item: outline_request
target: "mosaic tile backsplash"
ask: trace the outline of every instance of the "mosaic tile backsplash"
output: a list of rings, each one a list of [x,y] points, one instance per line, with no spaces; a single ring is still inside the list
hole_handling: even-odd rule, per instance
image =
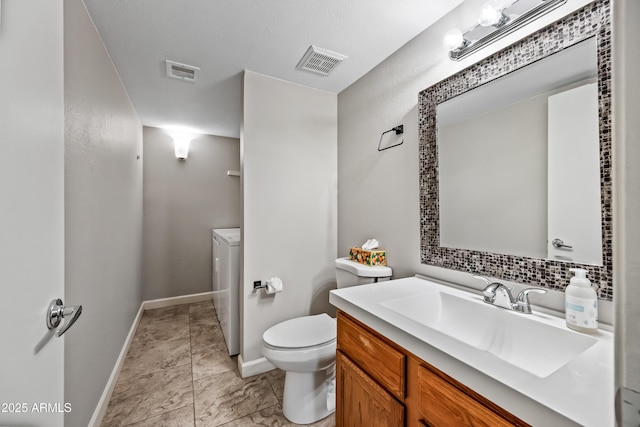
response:
[[[569,268],[577,267],[586,269],[600,299],[613,300],[612,267],[612,193],[611,170],[611,140],[612,136],[611,103],[612,84],[611,77],[611,11],[610,0],[598,0],[545,28],[464,70],[419,93],[419,134],[420,196],[421,262],[426,264],[499,278],[506,280],[540,286],[556,290],[564,290],[569,283],[571,275]],[[563,49],[590,38],[597,37],[600,144],[600,165],[603,255],[603,266],[598,266],[477,251],[439,247],[439,219],[437,146],[436,135],[436,106],[440,103]]]

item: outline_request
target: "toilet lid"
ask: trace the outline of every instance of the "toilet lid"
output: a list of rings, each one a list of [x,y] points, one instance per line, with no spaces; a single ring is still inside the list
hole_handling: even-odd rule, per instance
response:
[[[336,321],[325,313],[318,315],[308,316],[291,319],[280,323],[270,328],[264,332],[263,337],[264,342],[270,346],[284,348],[302,348],[320,345],[335,340],[337,335]]]
[[[335,267],[338,269],[343,270],[360,277],[387,278],[392,276],[392,269],[387,266],[370,266],[353,261],[345,257],[335,259]]]

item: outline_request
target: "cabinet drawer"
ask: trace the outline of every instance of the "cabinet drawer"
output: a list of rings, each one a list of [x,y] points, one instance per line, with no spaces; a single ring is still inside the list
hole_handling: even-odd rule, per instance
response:
[[[480,427],[501,427],[524,426],[527,423],[521,423],[513,416],[515,423],[504,418],[452,384],[441,376],[422,366],[419,369],[419,382],[420,412],[423,418],[421,422],[431,427],[467,426]]]
[[[338,326],[337,347],[356,363],[389,392],[402,401],[405,396],[405,382],[406,356],[396,349],[379,338],[356,321],[339,312],[338,317]]]

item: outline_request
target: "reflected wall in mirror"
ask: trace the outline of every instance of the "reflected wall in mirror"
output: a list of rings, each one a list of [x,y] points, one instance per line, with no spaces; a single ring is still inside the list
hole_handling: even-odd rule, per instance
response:
[[[611,184],[610,159],[611,135],[610,6],[608,1],[596,1],[533,35],[420,93],[420,149],[421,257],[423,263],[563,290],[570,278],[569,267],[586,268],[602,299],[612,299],[611,266]]]
[[[440,246],[447,247],[602,265],[602,250],[600,200],[600,178],[596,44],[594,36],[586,40],[437,105],[436,110],[439,192]],[[556,239],[562,240],[564,246],[551,244]]]

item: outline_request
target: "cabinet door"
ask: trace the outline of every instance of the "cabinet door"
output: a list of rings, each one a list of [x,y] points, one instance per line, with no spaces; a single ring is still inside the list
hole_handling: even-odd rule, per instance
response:
[[[381,387],[342,353],[338,350],[336,359],[337,391],[336,427],[360,427],[364,426],[371,427],[400,427],[404,425],[404,406]]]

